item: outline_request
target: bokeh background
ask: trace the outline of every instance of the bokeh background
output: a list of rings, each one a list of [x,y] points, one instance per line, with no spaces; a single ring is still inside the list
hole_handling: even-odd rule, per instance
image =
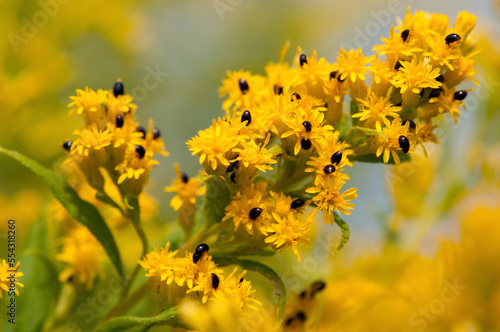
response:
[[[401,242],[404,249],[432,256],[436,237],[458,237],[456,221],[460,213],[457,203],[471,191],[477,191],[477,200],[498,201],[499,197],[477,188],[477,184],[485,179],[485,171],[480,162],[486,154],[494,163],[488,178],[498,182],[499,129],[498,101],[490,96],[497,95],[500,88],[500,9],[493,0],[410,1],[406,0],[297,1],[233,0],[185,1],[44,0],[39,1],[4,1],[0,3],[0,30],[3,36],[0,43],[0,146],[16,150],[52,168],[65,157],[60,144],[71,137],[73,130],[81,126],[80,118],[68,116],[69,97],[77,88],[110,89],[117,78],[124,80],[126,92],[135,97],[140,122],[145,124],[150,117],[160,129],[170,156],[159,160],[161,164],[152,172],[148,192],[157,199],[159,206],[157,220],[167,223],[176,219],[169,203],[172,195],[162,191],[174,178],[173,162],[178,162],[187,173],[195,175],[200,168],[198,158],[191,156],[185,144],[198,130],[205,129],[214,117],[222,116],[221,101],[216,92],[226,71],[244,69],[263,74],[265,64],[276,60],[285,41],[290,40],[292,47],[286,59],[291,60],[298,45],[308,53],[314,49],[332,63],[341,47],[362,47],[367,55],[382,36],[386,36],[397,17],[403,17],[407,8],[447,14],[452,22],[462,9],[478,15],[475,37],[483,51],[478,57],[479,86],[466,100],[467,107],[457,123],[442,121],[441,144],[432,149],[429,159],[413,169],[399,171],[415,176],[403,176],[410,189],[402,190],[391,181],[395,171],[391,165],[356,164],[350,171],[350,186],[359,188],[355,211],[345,219],[351,228],[351,239],[341,256],[348,262],[367,254],[377,254],[390,233],[387,224],[399,224],[401,217],[408,221],[401,225]],[[0,223],[15,217],[21,233],[44,214],[51,198],[44,184],[25,169],[0,155]],[[394,195],[412,195],[411,189],[423,185],[422,195],[413,197],[410,206],[396,200]],[[338,230],[328,227],[320,230],[338,239]]]

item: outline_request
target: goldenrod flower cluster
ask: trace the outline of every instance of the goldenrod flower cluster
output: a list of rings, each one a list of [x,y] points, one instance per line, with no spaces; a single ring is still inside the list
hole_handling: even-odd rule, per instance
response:
[[[117,186],[122,196],[131,195],[139,196],[148,180],[149,171],[159,163],[153,159],[156,153],[167,156],[159,129],[152,126],[154,121],[150,120],[147,130],[136,122],[135,113],[137,106],[132,103],[132,97],[124,93],[124,87],[122,81],[117,81],[112,90],[100,90],[94,91],[88,87],[84,90],[77,90],[77,96],[71,97],[72,101],[69,105],[71,109],[70,114],[78,114],[84,119],[85,127],[81,130],[75,130],[76,139],[63,143],[63,148],[68,151],[68,163],[75,163],[86,177],[90,185],[99,192],[103,192],[104,186],[104,178],[100,171],[105,170],[111,179]]]
[[[99,243],[86,227],[80,226],[75,226],[63,240],[62,252],[56,255],[56,259],[69,265],[59,276],[60,281],[64,282],[70,278],[75,285],[83,285],[88,291],[92,288],[96,275],[103,279],[104,273],[101,266],[101,262],[104,258],[104,253]]]
[[[277,250],[291,246],[300,262],[297,245],[310,246],[307,235],[315,213],[322,210],[325,223],[334,224],[335,214],[349,214],[354,205],[351,201],[357,197],[355,188],[343,189],[350,177],[345,173],[346,166],[353,167],[353,161],[392,162],[398,164],[415,150],[417,144],[436,142],[434,118],[443,113],[449,113],[456,121],[468,91],[458,89],[457,85],[466,80],[474,81],[473,41],[468,37],[475,24],[475,16],[461,11],[452,27],[447,16],[422,12],[412,14],[408,11],[407,15],[396,27],[392,27],[388,38],[382,38],[383,44],[374,46],[375,56],[366,56],[363,50],[340,50],[334,62],[329,62],[314,51],[309,56],[300,49],[291,64],[283,61],[289,45],[283,48],[279,63],[269,63],[265,68],[266,76],[256,75],[244,70],[228,73],[219,90],[220,96],[226,97],[222,105],[225,116],[213,121],[210,127],[201,131],[187,144],[193,155],[197,155],[207,174],[222,178],[229,189],[232,198],[223,221],[232,220],[236,232],[242,225],[249,235],[266,243],[272,243]],[[311,204],[315,209],[307,216],[295,209],[279,210],[283,200],[290,201],[297,198],[306,206]],[[350,114],[344,113],[344,101],[348,94],[350,98]]]
[[[241,315],[249,310],[256,310],[259,303],[252,295],[255,291],[251,289],[251,281],[244,279],[245,271],[236,276],[237,267],[229,274],[224,277],[224,271],[216,266],[208,252],[209,248],[206,244],[199,244],[194,253],[187,251],[183,257],[175,257],[179,251],[170,251],[170,241],[163,247],[147,254],[139,264],[148,272],[146,276],[150,278],[153,289],[160,303],[174,305],[181,301],[187,293],[192,300],[201,299],[202,303],[206,303],[208,299],[214,300],[229,299],[235,304]]]

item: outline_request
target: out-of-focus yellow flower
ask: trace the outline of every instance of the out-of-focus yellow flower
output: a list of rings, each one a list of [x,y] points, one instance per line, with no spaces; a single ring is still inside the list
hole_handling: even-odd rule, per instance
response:
[[[219,89],[219,96],[223,96],[228,95],[228,97],[223,103],[222,108],[228,111],[230,107],[234,105],[238,108],[252,108],[260,103],[264,97],[266,95],[270,92],[266,87],[265,81],[263,77],[259,75],[253,75],[247,71],[241,70],[237,72],[227,72],[227,78],[223,79],[223,84]]]
[[[183,205],[187,205],[194,206],[196,202],[196,198],[205,194],[205,187],[201,185],[201,184],[197,177],[189,178],[186,173],[181,172],[178,164],[175,164],[174,166],[177,177],[173,182],[171,186],[165,188],[165,192],[175,192],[178,194],[173,197],[170,203],[171,207],[177,212]]]
[[[104,252],[100,244],[86,227],[78,225],[70,231],[68,235],[63,240],[62,252],[56,255],[56,259],[69,265],[65,270],[60,273],[59,280],[63,282],[71,278],[72,282],[83,286],[87,291],[92,288],[96,275],[103,279],[104,275],[101,264],[105,256]]]
[[[268,315],[260,312],[252,311],[243,312],[239,306],[238,298],[228,296],[216,297],[205,304],[201,304],[189,301],[185,301],[181,306],[181,310],[184,321],[198,331],[208,332],[213,331],[227,332],[242,331],[260,332],[263,331],[272,331],[275,327],[276,319],[275,312]]]
[[[0,262],[0,298],[2,298],[4,292],[8,293],[13,291],[17,295],[19,296],[19,291],[17,287],[24,287],[24,285],[18,281],[18,278],[23,276],[24,274],[18,270],[20,265],[19,261],[15,265],[7,263],[8,262],[3,258]]]

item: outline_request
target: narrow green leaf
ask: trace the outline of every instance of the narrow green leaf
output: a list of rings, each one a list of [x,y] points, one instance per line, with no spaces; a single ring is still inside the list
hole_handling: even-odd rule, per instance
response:
[[[214,261],[221,266],[230,265],[238,265],[243,269],[252,271],[257,272],[263,275],[267,278],[271,280],[275,288],[275,298],[274,296],[275,303],[278,309],[278,320],[280,323],[283,318],[285,312],[286,298],[286,289],[284,284],[279,274],[270,267],[266,265],[253,260],[245,259],[239,259],[233,256],[229,256],[213,256]]]
[[[383,158],[383,154],[378,157],[374,154],[365,154],[367,155],[353,156],[349,156],[349,160],[352,161],[364,162],[371,163],[384,163]],[[410,155],[406,154],[399,154],[399,157],[401,162],[405,162],[410,160]],[[395,163],[391,155],[387,164],[395,164]]]
[[[176,327],[188,328],[180,322],[179,317],[179,311],[177,307],[172,307],[168,309],[153,317],[140,317],[126,316],[116,317],[111,319],[107,321],[98,328],[97,332],[117,332],[126,331],[133,328],[144,327],[146,330],[151,327],[155,325],[168,325]]]
[[[229,189],[225,181],[218,176],[212,175],[207,177],[205,181],[206,185],[206,193],[204,198],[203,207],[203,214],[205,218],[205,222],[209,225],[220,222],[225,214],[225,208],[230,202],[230,194]]]
[[[350,231],[349,227],[346,222],[342,219],[336,214],[334,212],[334,220],[336,224],[340,227],[341,231],[341,240],[335,251],[335,252],[339,252],[345,245],[348,241],[350,237]]]
[[[49,239],[46,221],[42,221],[33,224],[28,230],[24,240],[27,250],[21,252],[17,259],[21,262],[19,270],[25,274],[18,280],[26,286],[22,288],[18,287],[20,295],[16,299],[16,317],[15,324],[8,323],[6,318],[4,321],[4,326],[0,326],[0,330],[7,332],[14,331],[23,331],[32,332],[41,331],[45,321],[53,315],[57,297],[57,293],[52,292],[58,283],[57,274],[54,276],[48,267],[43,261],[28,252],[34,250],[47,252],[49,247]]]
[[[70,216],[81,223],[86,226],[102,245],[119,274],[124,280],[124,272],[119,252],[113,236],[100,213],[93,205],[81,199],[72,187],[60,176],[51,170],[41,165],[35,161],[17,152],[8,150],[0,147],[0,153],[10,157],[29,169],[33,172],[47,184],[56,198],[58,199],[68,212]]]

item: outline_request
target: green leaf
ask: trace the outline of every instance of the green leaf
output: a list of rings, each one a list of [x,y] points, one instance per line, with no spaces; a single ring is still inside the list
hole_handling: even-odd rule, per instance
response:
[[[336,249],[335,252],[339,252],[345,245],[348,241],[350,237],[350,231],[349,227],[346,222],[342,219],[336,214],[334,212],[334,220],[336,224],[340,227],[341,231],[341,240]]]
[[[204,198],[203,207],[203,214],[205,217],[205,222],[209,225],[220,222],[225,214],[225,207],[230,204],[230,194],[229,189],[225,181],[218,176],[212,175],[207,177],[205,181],[206,185],[206,193]]]
[[[33,172],[46,183],[54,195],[61,203],[65,208],[71,217],[78,221],[88,228],[101,244],[115,267],[124,281],[124,272],[119,252],[111,232],[96,207],[86,201],[82,200],[71,186],[60,176],[51,170],[41,165],[35,161],[17,152],[8,150],[0,147],[0,153],[8,156],[22,164]]]
[[[267,278],[271,280],[274,285],[275,289],[275,295],[274,297],[275,303],[278,309],[278,321],[281,322],[283,318],[285,312],[286,298],[286,289],[284,284],[281,278],[276,271],[275,271],[270,267],[266,265],[253,260],[245,259],[239,259],[233,256],[217,256],[213,255],[213,260],[221,266],[230,265],[238,265],[243,269],[252,271],[257,272],[263,275]]]
[[[41,260],[33,255],[29,254],[29,251],[34,250],[45,252],[49,251],[49,240],[47,226],[45,221],[35,223],[29,228],[24,240],[25,244],[28,249],[19,254],[18,258],[21,263],[19,270],[25,274],[19,278],[19,282],[23,283],[25,287],[18,287],[20,295],[16,299],[16,318],[15,325],[4,320],[4,326],[0,326],[0,330],[7,332],[14,331],[23,331],[32,332],[41,331],[45,321],[53,315],[57,297],[57,293],[52,292],[59,283],[56,275],[52,274],[51,268]],[[9,296],[5,298],[9,301]]]
[[[378,157],[374,154],[365,154],[367,155],[353,156],[349,156],[349,160],[352,161],[364,162],[371,163],[384,163],[383,158],[383,154]],[[410,160],[410,155],[406,154],[399,154],[399,157],[401,162],[405,162]],[[391,155],[387,164],[395,164],[394,160]]]
[[[145,330],[155,325],[168,325],[176,327],[188,328],[180,322],[179,317],[179,311],[177,307],[172,307],[165,310],[159,314],[153,317],[140,317],[126,316],[116,317],[109,320],[104,323],[98,328],[97,332],[110,332],[117,331],[115,332],[125,331],[133,328],[144,327]]]

